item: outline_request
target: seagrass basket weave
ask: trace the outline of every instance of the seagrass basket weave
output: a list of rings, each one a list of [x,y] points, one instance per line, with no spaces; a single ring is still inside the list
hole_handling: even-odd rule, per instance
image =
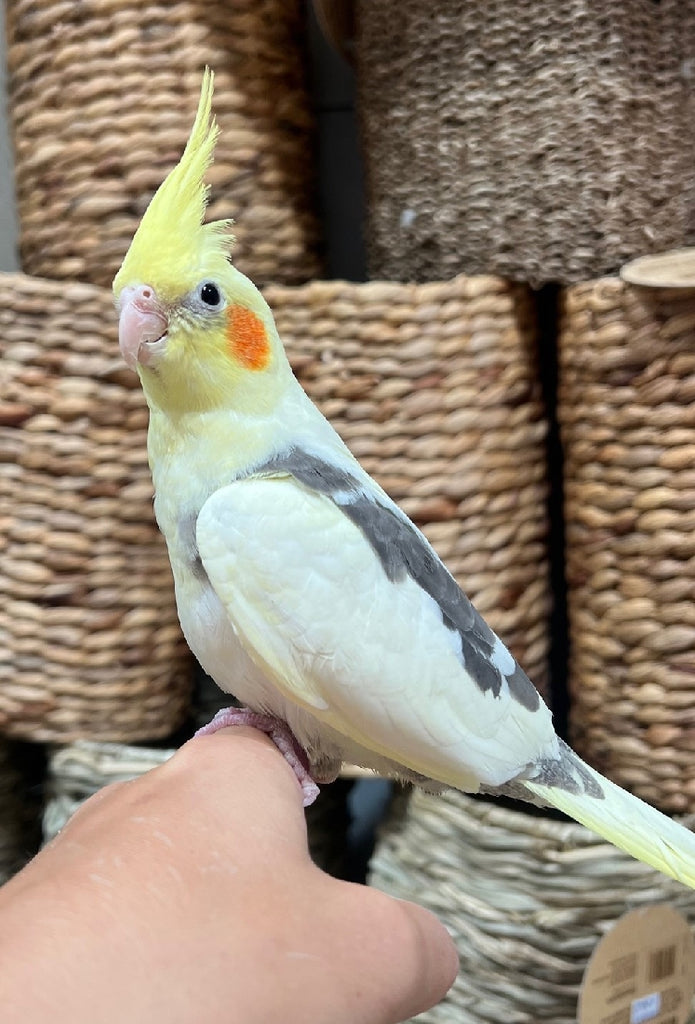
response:
[[[109,285],[153,192],[181,155],[194,115],[204,64],[216,72],[214,109],[222,131],[212,172],[211,217],[235,217],[237,266],[256,281],[300,282],[320,273],[318,220],[314,203],[314,122],[305,71],[303,5],[300,0],[236,0],[232,3],[189,0],[152,5],[123,0],[87,0],[79,4],[7,0],[7,21],[9,106],[14,140],[22,270],[35,275]]]
[[[668,812],[695,811],[695,422],[695,291],[638,288],[611,277],[567,289],[561,305],[559,413],[565,457],[566,565],[571,641],[570,672],[572,740],[579,753],[612,779]]]
[[[449,930],[460,952],[460,972],[452,990],[440,1005],[414,1019],[425,1024],[575,1024],[580,983],[589,958],[602,935],[628,910],[667,902],[695,925],[695,892],[629,857],[579,825],[525,812],[455,792],[435,796],[415,790],[409,800],[403,798],[382,833],[371,863],[370,884],[395,896],[414,901],[433,911]],[[692,815],[685,823],[691,828],[695,821]]]
[[[417,286],[391,283],[317,282],[294,289],[275,287],[265,290],[297,376],[359,460],[422,529],[480,611],[507,642],[540,690],[546,688],[549,598],[546,532],[545,416],[538,384],[533,307],[529,290],[492,277],[463,278]]]
[[[9,274],[0,276],[0,357],[3,379],[0,407],[0,508],[2,559],[0,566],[0,732],[27,739],[64,742],[81,737],[130,740],[167,736],[182,722],[187,706],[192,668],[179,629],[167,552],[153,518],[151,483],[146,451],[147,410],[137,378],[124,367],[118,352],[116,321],[111,293],[85,284],[63,284]]]
[[[421,0],[357,0],[357,81],[369,210],[367,238],[372,276],[403,280],[440,280],[458,273],[492,273],[537,284],[550,281],[572,283],[616,271],[625,260],[656,249],[684,244],[692,237],[695,202],[692,58],[695,54],[695,3],[691,0],[573,0],[571,4],[480,2],[476,0],[441,0],[435,8]]]
[[[48,763],[47,797],[43,813],[43,839],[46,844],[57,834],[84,801],[108,784],[133,779],[166,762],[176,751],[171,749],[96,742],[85,740],[51,750]],[[340,876],[343,870],[348,820],[347,793],[350,783],[346,780],[339,780],[329,786],[322,787],[317,801],[306,811],[309,846],[313,861],[324,870]]]

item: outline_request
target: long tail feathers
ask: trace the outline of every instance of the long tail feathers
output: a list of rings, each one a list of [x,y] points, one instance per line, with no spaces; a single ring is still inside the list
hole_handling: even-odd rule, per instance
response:
[[[563,752],[562,757],[564,767],[576,777],[589,784],[572,789],[537,781],[524,781],[523,786],[534,796],[556,807],[634,857],[690,887],[695,889],[695,834],[594,771],[562,743]]]

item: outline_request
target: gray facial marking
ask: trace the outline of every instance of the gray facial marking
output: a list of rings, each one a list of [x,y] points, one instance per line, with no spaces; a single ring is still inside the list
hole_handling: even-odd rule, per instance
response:
[[[460,636],[462,663],[483,693],[489,690],[498,698],[505,679],[512,697],[530,712],[541,706],[539,694],[523,671],[505,650],[503,659],[499,654],[500,642],[463,592],[431,547],[407,518],[364,491],[362,483],[349,473],[301,449],[293,448],[286,453],[276,456],[256,469],[254,475],[289,474],[306,487],[328,496],[361,531],[375,552],[389,581],[396,584],[409,576],[439,605],[445,626]]]

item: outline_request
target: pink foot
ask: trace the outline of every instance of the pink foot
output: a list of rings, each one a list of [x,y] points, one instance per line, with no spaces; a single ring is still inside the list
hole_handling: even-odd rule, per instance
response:
[[[307,807],[313,803],[319,794],[319,788],[311,776],[306,755],[285,723],[271,716],[253,711],[247,708],[229,707],[218,712],[211,721],[196,732],[196,736],[212,734],[223,728],[230,726],[249,726],[265,733],[270,737],[293,770],[302,790],[303,796],[303,806]]]

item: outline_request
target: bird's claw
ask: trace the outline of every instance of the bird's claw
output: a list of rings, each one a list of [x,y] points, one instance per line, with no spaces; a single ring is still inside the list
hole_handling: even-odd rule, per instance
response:
[[[196,731],[195,736],[209,735],[229,726],[247,726],[263,732],[269,736],[292,769],[302,790],[304,807],[310,806],[316,799],[319,794],[319,788],[311,774],[306,754],[286,724],[273,716],[257,712],[247,708],[229,707],[219,711],[209,723]]]

